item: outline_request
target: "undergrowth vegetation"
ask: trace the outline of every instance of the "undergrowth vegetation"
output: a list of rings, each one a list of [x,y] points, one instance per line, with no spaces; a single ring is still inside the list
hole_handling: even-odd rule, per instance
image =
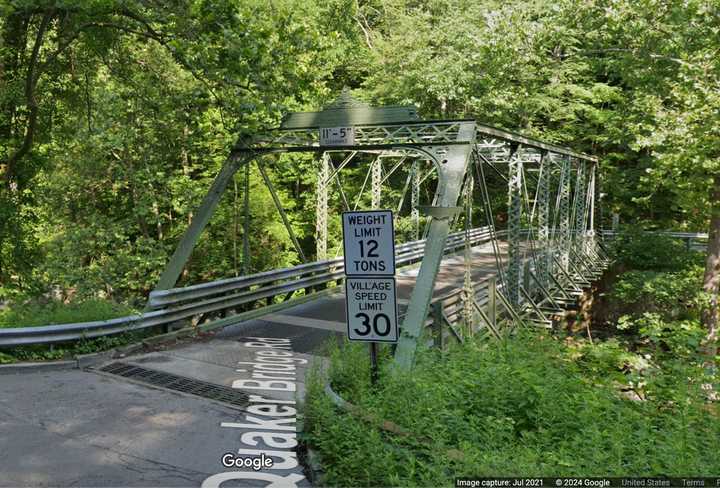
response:
[[[77,302],[65,303],[58,301],[43,303],[33,300],[15,303],[10,307],[0,310],[0,328],[29,327],[57,324],[76,323],[103,320],[130,315],[138,312],[133,307],[105,300],[89,299]],[[112,336],[89,339],[83,339],[71,344],[23,346],[14,347],[10,349],[0,350],[0,364],[14,363],[21,361],[42,361],[68,359],[80,354],[84,354],[107,350],[134,342],[148,335],[149,331],[135,331]]]
[[[614,251],[622,270],[608,295],[612,312],[607,323],[592,325],[610,330],[603,340],[575,336],[559,328],[552,333],[523,329],[498,341],[475,339],[451,347],[449,351],[420,350],[414,370],[408,375],[390,374],[390,352],[385,348],[379,385],[371,386],[367,348],[357,344],[330,345],[330,365],[325,372],[316,371],[310,383],[306,414],[307,442],[319,452],[328,486],[451,486],[455,477],[540,476],[662,476],[707,475],[720,472],[720,417],[717,399],[717,360],[704,355],[701,347],[706,334],[698,319],[706,300],[701,291],[702,257],[674,240],[658,237],[650,247],[646,237],[632,235],[617,241]],[[338,408],[323,391],[326,380],[340,396],[360,408],[352,412]]]
[[[107,300],[91,299],[68,303],[57,301],[42,303],[36,300],[26,299],[0,310],[0,328],[27,327],[106,320],[138,313],[136,309],[124,304],[120,304]],[[14,363],[21,361],[40,361],[69,359],[77,355],[103,351],[135,342],[149,335],[151,331],[134,331],[112,336],[82,339],[71,344],[22,346],[0,350],[0,364]]]
[[[56,301],[45,303],[29,300],[23,303],[16,303],[12,306],[0,311],[0,328],[7,327],[22,327],[69,323],[86,322],[120,317],[138,313],[135,309],[127,305],[99,299],[89,299],[84,301],[67,303]]]
[[[703,253],[687,250],[680,241],[654,235],[648,243],[648,237],[631,232],[614,245],[618,261],[627,270],[619,274],[610,292],[610,312],[607,324],[593,324],[597,326],[610,326],[632,349],[645,351],[649,355],[670,359],[681,359],[687,361],[702,360],[697,356],[707,332],[700,321],[701,310],[709,303],[709,296],[702,290],[703,270]]]
[[[563,342],[543,333],[524,331],[515,336],[487,343],[469,341],[443,354],[436,351],[421,351],[412,375],[396,376],[385,370],[376,389],[370,386],[367,347],[352,345],[332,349],[328,375],[333,388],[346,400],[356,405],[379,422],[339,410],[323,392],[321,374],[316,374],[311,384],[306,414],[308,441],[319,451],[328,485],[355,486],[449,486],[457,476],[641,476],[720,472],[720,419],[716,410],[704,404],[701,382],[702,369],[693,363],[669,362],[644,377],[646,393],[641,401],[629,399],[617,385],[620,380],[629,388],[638,378],[627,374],[633,362],[642,364],[645,358],[621,348],[617,342],[594,345],[573,340]],[[410,435],[397,435],[378,428],[384,419],[410,431]]]

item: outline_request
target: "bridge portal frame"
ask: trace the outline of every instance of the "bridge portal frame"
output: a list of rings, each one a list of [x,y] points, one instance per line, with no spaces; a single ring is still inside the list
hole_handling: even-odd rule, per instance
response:
[[[396,351],[395,364],[398,369],[407,370],[412,367],[418,340],[428,313],[436,279],[451,223],[461,209],[457,204],[462,192],[471,159],[477,164],[510,163],[510,248],[518,250],[520,235],[522,176],[522,164],[540,162],[548,152],[567,158],[597,164],[597,159],[517,134],[478,123],[473,119],[439,120],[419,120],[415,107],[369,107],[354,99],[345,90],[340,98],[321,112],[291,113],[278,128],[239,139],[208,191],[160,278],[155,291],[172,288],[180,276],[200,236],[213,214],[225,190],[237,171],[244,167],[247,180],[248,166],[254,161],[259,167],[265,182],[270,184],[261,162],[264,156],[285,153],[317,153],[324,162],[328,151],[383,153],[393,151],[431,162],[437,173],[438,181],[433,205],[421,208],[430,218],[424,252],[417,279],[411,295]],[[355,142],[349,145],[321,145],[319,132],[322,127],[353,126]],[[516,286],[520,285],[520,252],[511,252],[509,266],[513,283],[509,288],[515,306],[520,301]],[[412,213],[417,216],[417,189],[421,182],[417,163],[413,163],[408,177],[412,186]],[[381,176],[377,157],[374,161],[372,192],[373,205],[379,205]],[[323,217],[327,218],[327,189],[334,175],[329,175],[329,167],[321,168],[321,191],[325,192]],[[275,202],[294,243],[298,247],[283,211],[270,185]],[[326,222],[319,222],[318,232],[326,232]],[[470,158],[474,152],[483,152],[482,158]],[[243,247],[247,253],[246,234]],[[318,199],[318,209],[324,204]]]

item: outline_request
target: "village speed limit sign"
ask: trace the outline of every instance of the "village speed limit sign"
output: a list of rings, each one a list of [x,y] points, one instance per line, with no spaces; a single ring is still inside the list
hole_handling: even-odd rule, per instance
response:
[[[398,337],[395,277],[347,277],[345,282],[346,292],[346,305],[348,332],[348,339],[355,341],[382,342],[397,342]]]
[[[379,210],[377,211],[344,212],[342,216],[343,220],[343,235],[345,274],[349,276],[395,276],[395,258],[393,216],[391,210]]]

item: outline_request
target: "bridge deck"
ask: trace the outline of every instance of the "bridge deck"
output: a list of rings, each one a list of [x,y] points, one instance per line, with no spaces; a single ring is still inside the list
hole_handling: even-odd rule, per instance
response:
[[[338,287],[337,293],[300,305],[250,321],[227,327],[216,336],[227,339],[236,336],[260,335],[268,337],[282,337],[292,339],[296,352],[309,352],[314,350],[334,332],[340,337],[346,334],[344,287]],[[444,258],[439,270],[433,296],[440,296],[463,286],[464,277],[464,256],[462,251]],[[472,264],[471,272],[472,280],[476,283],[497,274],[497,267],[491,242],[473,248],[471,256]],[[420,267],[416,265],[397,271],[397,291],[399,314],[404,314]],[[505,242],[500,242],[501,259],[506,263],[507,257],[507,246]]]
[[[218,462],[224,453],[250,447],[240,441],[241,435],[256,429],[252,425],[240,428],[238,422],[248,422],[242,411],[195,396],[187,396],[109,375],[78,370],[49,373],[39,372],[3,377],[7,394],[0,398],[0,438],[15,439],[17,445],[0,463],[0,469],[9,485],[174,486],[198,486],[212,474],[229,471]],[[345,335],[344,302],[341,287],[338,293],[258,319],[227,327],[210,340],[178,345],[167,349],[117,360],[129,364],[226,387],[232,387],[237,380],[250,378],[250,368],[258,350],[247,347],[243,338],[264,337],[289,339],[293,355],[311,362],[297,367],[296,392],[262,391],[263,397],[284,400],[304,397],[304,376],[312,361],[318,360],[322,345],[333,337],[340,339]],[[463,254],[446,256],[439,273],[435,293],[439,296],[463,284]],[[491,244],[473,248],[473,280],[478,281],[497,272]],[[401,313],[405,310],[417,269],[405,268],[397,275]],[[279,475],[302,475],[302,467],[272,471]],[[244,480],[242,486],[264,486],[267,482]],[[255,449],[272,449],[261,442]],[[298,486],[309,486],[303,479]],[[259,390],[245,390],[255,395]]]

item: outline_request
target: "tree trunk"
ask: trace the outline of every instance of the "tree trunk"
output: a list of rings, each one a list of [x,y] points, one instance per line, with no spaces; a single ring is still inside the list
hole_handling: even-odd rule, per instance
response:
[[[706,353],[710,356],[715,356],[717,352],[718,326],[718,294],[720,283],[720,174],[716,174],[713,179],[713,185],[710,191],[710,197],[711,213],[706,263],[704,277],[703,290],[710,295],[710,304],[702,311],[702,322],[708,332],[706,339]]]
[[[15,180],[16,167],[20,160],[31,150],[37,126],[37,121],[39,109],[35,91],[36,85],[40,76],[40,53],[47,29],[49,28],[54,15],[54,11],[48,11],[44,13],[36,34],[31,55],[28,63],[25,84],[25,105],[28,113],[24,137],[20,146],[6,159],[5,178],[12,191],[17,191],[17,183]]]
[[[25,51],[28,22],[27,16],[14,12],[6,18],[0,37],[0,42],[7,48],[4,55],[0,61],[0,86],[10,91],[11,84],[15,84],[21,77],[21,57],[25,57]],[[6,153],[0,153],[0,177],[4,177],[4,160],[8,157],[13,144],[14,130],[13,126],[16,122],[17,107],[21,105],[21,101],[15,96],[7,96],[0,105],[0,145],[4,147]]]

